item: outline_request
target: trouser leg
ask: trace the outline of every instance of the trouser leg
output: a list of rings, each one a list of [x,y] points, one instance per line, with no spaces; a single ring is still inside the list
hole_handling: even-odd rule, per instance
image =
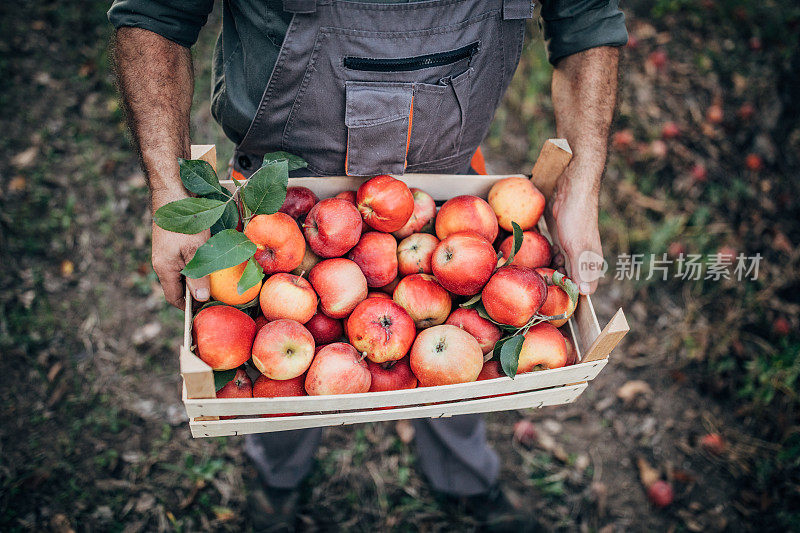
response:
[[[477,414],[470,414],[450,418],[414,419],[416,445],[419,464],[430,483],[437,491],[460,496],[471,496],[486,492],[496,483],[499,473],[499,458],[486,440],[486,426],[482,416]]]
[[[288,431],[249,435],[245,435],[245,453],[253,462],[263,482],[267,485],[274,488],[294,488],[301,482],[311,469],[315,452],[320,442],[322,434],[322,428],[313,428]]]

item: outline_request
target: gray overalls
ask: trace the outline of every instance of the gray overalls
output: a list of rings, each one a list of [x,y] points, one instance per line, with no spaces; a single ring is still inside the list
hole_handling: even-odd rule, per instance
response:
[[[303,174],[368,176],[383,173],[423,172],[466,173],[473,154],[487,132],[496,109],[520,59],[526,19],[533,17],[531,0],[437,0],[398,4],[376,4],[334,0],[284,0],[284,9],[294,14],[256,115],[233,160],[233,169],[246,176],[259,168],[263,154],[281,149],[301,156],[310,164]],[[419,463],[434,489],[451,494],[472,495],[488,491],[500,472],[498,457],[486,442],[485,425],[478,414],[451,418],[414,420]],[[322,432],[321,428],[248,436],[245,449],[271,487],[295,487],[308,472]]]

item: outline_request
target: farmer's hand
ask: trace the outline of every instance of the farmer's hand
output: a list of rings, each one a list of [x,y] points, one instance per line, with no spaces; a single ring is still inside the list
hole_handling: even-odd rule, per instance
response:
[[[206,230],[198,234],[190,235],[172,232],[162,229],[154,223],[152,235],[152,264],[161,284],[167,302],[180,309],[185,308],[185,295],[180,272],[193,257],[196,250],[210,238],[210,231]],[[206,301],[210,298],[208,277],[197,279],[185,278],[195,300]],[[152,205],[153,213],[163,205],[188,197],[184,192],[160,192],[154,191],[152,197]]]
[[[570,174],[577,171],[572,167],[568,167],[559,182],[552,205],[552,210],[558,230],[558,238],[561,248],[553,259],[557,267],[566,266],[568,275],[578,284],[580,293],[586,295],[592,294],[596,289],[603,264],[602,255],[602,247],[598,227],[598,193],[589,180],[574,179]]]

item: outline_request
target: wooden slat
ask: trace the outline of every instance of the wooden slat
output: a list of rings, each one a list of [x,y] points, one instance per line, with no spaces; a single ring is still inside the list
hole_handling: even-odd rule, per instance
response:
[[[564,139],[548,139],[543,146],[531,172],[531,178],[535,185],[544,194],[546,201],[550,200],[554,191],[558,179],[566,168],[571,160],[572,156],[572,152],[566,140]]]
[[[191,145],[190,154],[191,152],[191,159],[197,159],[207,161],[216,172],[217,166],[217,157],[215,145]]]
[[[620,308],[605,327],[594,340],[587,350],[581,362],[588,362],[595,361],[607,358],[610,353],[627,333],[630,329],[622,309]]]
[[[420,418],[435,418],[465,414],[490,412],[526,408],[537,408],[574,402],[587,387],[587,383],[578,383],[570,386],[523,393],[507,396],[478,399],[446,404],[384,410],[329,414],[266,418],[225,420],[213,422],[203,421],[190,421],[190,426],[193,437],[227,436],[317,427],[344,425],[368,422]]]
[[[605,359],[562,368],[536,372],[516,376],[514,380],[505,377],[470,383],[406,390],[339,395],[291,397],[285,398],[244,398],[207,400],[187,399],[185,403],[190,418],[203,415],[251,415],[293,412],[300,413],[355,410],[391,406],[407,406],[429,403],[454,401],[487,396],[545,389],[593,379],[607,363]]]

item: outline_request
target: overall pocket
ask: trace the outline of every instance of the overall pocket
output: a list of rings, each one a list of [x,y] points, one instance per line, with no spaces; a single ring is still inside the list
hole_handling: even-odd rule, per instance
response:
[[[462,146],[465,131],[475,124],[488,126],[499,98],[504,75],[499,11],[489,11],[454,25],[412,31],[384,32],[325,27],[320,28],[301,86],[294,101],[282,138],[282,149],[304,155],[312,171],[322,174],[342,174],[345,170],[350,174],[401,173],[405,167],[421,170],[459,161],[471,147]],[[357,116],[362,112],[355,99],[374,99],[376,105],[386,97],[383,91],[392,86],[402,86],[403,104],[411,97],[414,101],[407,111],[408,121],[397,119],[368,125]],[[401,115],[395,107],[380,112],[370,111],[372,117]],[[380,153],[376,151],[380,143],[391,145]],[[368,91],[379,87],[383,88],[379,95]]]

